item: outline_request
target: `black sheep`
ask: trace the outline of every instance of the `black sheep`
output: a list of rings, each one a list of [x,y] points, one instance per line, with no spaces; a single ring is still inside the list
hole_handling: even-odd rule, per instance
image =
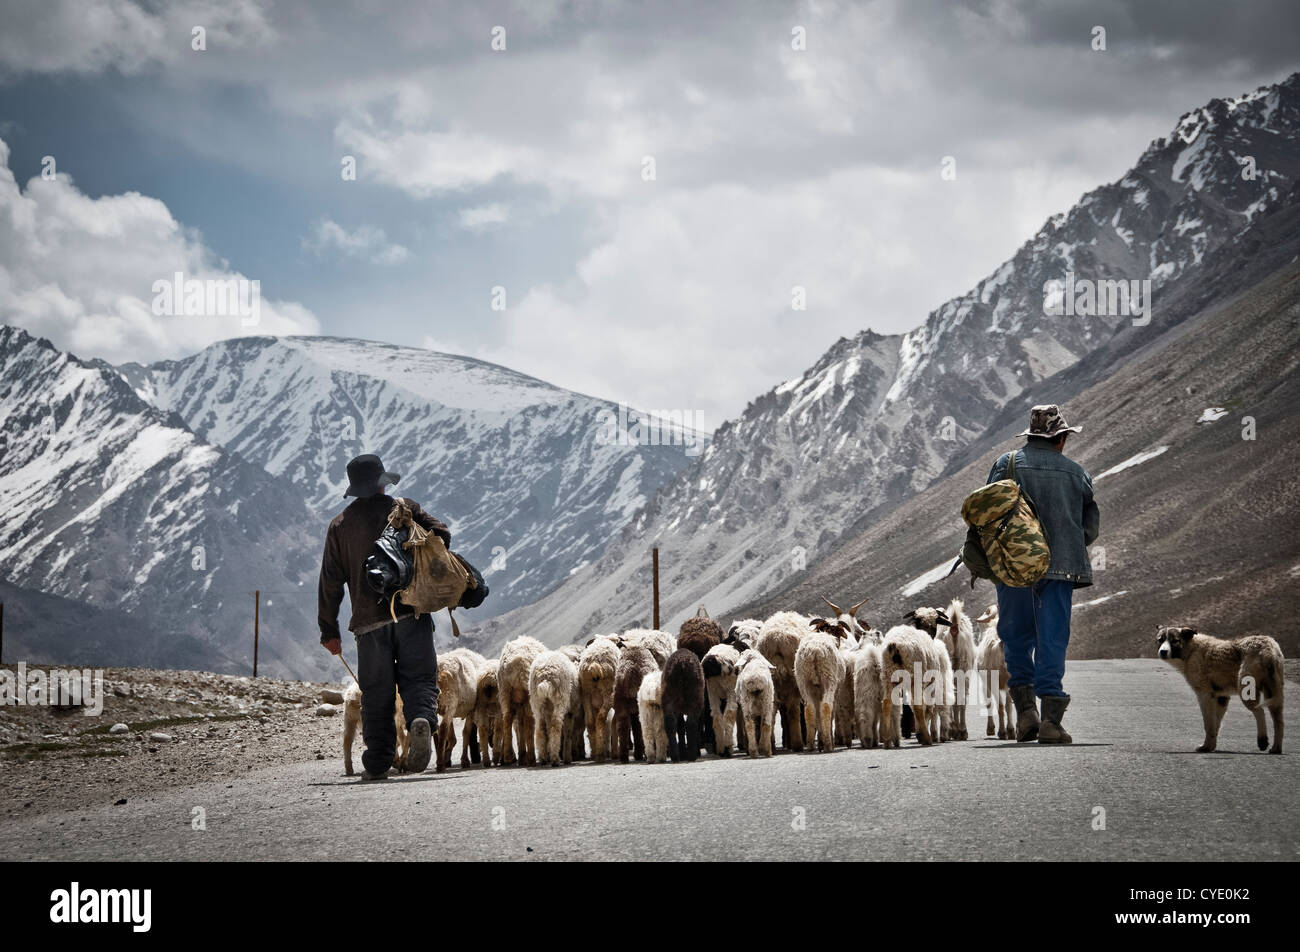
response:
[[[673,762],[697,760],[700,748],[700,732],[706,704],[705,679],[699,658],[688,648],[680,648],[667,659],[662,676],[662,706],[669,757]]]

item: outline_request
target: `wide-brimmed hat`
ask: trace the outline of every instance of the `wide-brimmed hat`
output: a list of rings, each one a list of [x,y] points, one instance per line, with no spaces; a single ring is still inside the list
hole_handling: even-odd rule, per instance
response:
[[[365,498],[382,493],[384,486],[398,483],[401,477],[397,474],[386,471],[379,456],[372,454],[367,454],[356,457],[349,462],[346,469],[349,480],[349,484],[344,495]]]
[[[1062,415],[1058,405],[1041,405],[1031,408],[1030,425],[1028,429],[1022,432],[1018,436],[1031,436],[1051,439],[1065,432],[1081,432],[1081,426],[1069,426]]]

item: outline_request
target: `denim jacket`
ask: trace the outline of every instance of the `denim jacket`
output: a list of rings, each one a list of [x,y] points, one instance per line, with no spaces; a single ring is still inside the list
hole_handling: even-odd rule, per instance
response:
[[[1078,463],[1051,448],[1028,444],[1017,452],[1015,475],[1022,488],[1033,501],[1046,535],[1051,554],[1050,566],[1045,578],[1072,581],[1076,588],[1092,585],[1092,570],[1086,546],[1091,545],[1099,535],[1099,511],[1093,497],[1092,478]],[[999,457],[990,471],[988,482],[1005,479],[1009,452]]]

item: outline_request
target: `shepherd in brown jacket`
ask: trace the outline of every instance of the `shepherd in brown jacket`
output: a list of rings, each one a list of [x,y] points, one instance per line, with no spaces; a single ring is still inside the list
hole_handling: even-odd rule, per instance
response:
[[[431,736],[436,728],[437,686],[437,661],[433,641],[433,624],[431,615],[415,616],[409,606],[394,604],[397,620],[392,619],[388,602],[381,602],[364,582],[364,563],[385,527],[396,500],[385,491],[401,477],[385,470],[379,457],[367,454],[353,459],[346,468],[349,481],[345,496],[357,497],[328,526],[318,589],[318,621],[322,643],[332,654],[342,654],[338,615],[345,585],[353,611],[348,626],[357,643],[359,685],[362,691],[362,731],[366,749],[362,757],[365,780],[382,779],[391,768],[396,748],[395,689],[400,693],[411,739],[406,767],[418,773],[427,767],[431,754]],[[449,548],[451,539],[448,527],[425,512],[411,499],[403,499],[418,524],[440,536]]]

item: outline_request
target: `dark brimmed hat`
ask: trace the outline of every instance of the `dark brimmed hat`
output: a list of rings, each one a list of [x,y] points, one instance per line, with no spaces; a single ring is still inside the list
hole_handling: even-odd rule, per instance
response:
[[[1068,426],[1057,405],[1039,405],[1032,408],[1029,428],[1017,435],[1022,437],[1029,436],[1051,439],[1064,432],[1071,432],[1076,433],[1081,431],[1081,426]]]
[[[356,457],[348,463],[346,472],[350,482],[344,495],[365,498],[382,493],[384,486],[398,483],[401,477],[397,474],[386,471],[380,458],[372,453]]]

